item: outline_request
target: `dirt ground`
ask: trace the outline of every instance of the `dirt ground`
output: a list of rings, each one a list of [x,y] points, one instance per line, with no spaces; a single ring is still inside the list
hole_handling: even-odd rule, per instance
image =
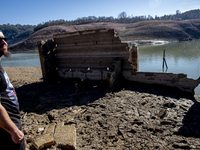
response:
[[[26,139],[37,136],[42,134],[44,129],[50,124],[62,121],[66,124],[75,124],[76,130],[76,148],[82,150],[102,150],[106,149],[111,150],[163,149],[200,149],[200,113],[199,104],[194,97],[181,92],[174,88],[160,86],[156,86],[136,83],[123,80],[112,90],[107,89],[104,82],[99,82],[72,80],[67,80],[56,83],[44,83],[42,79],[42,75],[40,67],[4,67],[4,68],[16,90],[19,99],[22,124],[24,134]],[[27,150],[32,150],[36,149],[31,144],[27,142]],[[55,145],[47,149],[60,149]]]

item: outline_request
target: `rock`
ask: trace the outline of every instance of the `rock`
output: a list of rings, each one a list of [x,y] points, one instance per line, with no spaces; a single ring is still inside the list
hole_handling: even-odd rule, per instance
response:
[[[48,115],[48,117],[50,121],[55,120],[55,118],[57,114],[54,112],[49,112]]]
[[[43,132],[44,130],[44,128],[38,128],[38,132],[37,130],[38,134],[39,132]]]
[[[160,110],[158,114],[158,115],[160,118],[164,118],[166,116],[167,110],[165,109],[160,109]]]
[[[53,137],[56,125],[56,123],[53,123],[51,124],[46,128],[45,133],[48,134],[52,135]]]
[[[37,136],[36,138],[30,139],[30,141],[37,150],[40,150],[46,147],[48,147],[55,144],[54,138],[51,136],[47,134],[42,134],[44,135]]]
[[[58,122],[55,130],[54,137],[54,138],[59,147],[63,148],[61,149],[66,149],[75,150],[76,146],[76,130],[73,124],[71,125],[64,125],[64,122],[59,122],[59,124]]]
[[[173,146],[174,148],[187,149],[191,149],[189,145],[184,143],[174,143]]]

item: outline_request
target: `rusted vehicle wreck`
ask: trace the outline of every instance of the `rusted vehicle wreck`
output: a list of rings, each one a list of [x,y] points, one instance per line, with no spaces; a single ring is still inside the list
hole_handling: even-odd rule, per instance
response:
[[[39,41],[38,46],[40,57],[41,65],[43,76],[43,81],[49,81],[55,78],[74,78],[94,80],[107,80],[110,88],[114,86],[119,77],[123,77],[127,80],[144,83],[151,84],[157,84],[175,87],[177,87],[183,91],[190,92],[188,93],[194,94],[194,90],[200,82],[200,78],[196,80],[188,78],[186,74],[161,73],[153,72],[138,72],[138,49],[136,46],[128,47],[128,43],[122,43],[117,33],[112,29],[98,29],[96,30],[90,30],[80,31],[69,33],[58,34],[54,34],[52,40],[44,41]]]

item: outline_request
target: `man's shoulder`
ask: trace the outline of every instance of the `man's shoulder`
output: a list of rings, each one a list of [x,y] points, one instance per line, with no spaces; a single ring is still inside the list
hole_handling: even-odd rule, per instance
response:
[[[5,72],[2,66],[0,64],[0,72],[3,73]]]
[[[3,70],[4,71],[3,67],[0,65],[0,70]]]

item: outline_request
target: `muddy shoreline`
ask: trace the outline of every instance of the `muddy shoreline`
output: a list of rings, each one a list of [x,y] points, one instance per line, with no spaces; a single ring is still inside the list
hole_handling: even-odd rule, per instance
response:
[[[130,82],[124,80],[112,90],[107,89],[104,82],[96,82],[86,81],[82,82],[78,80],[67,80],[56,83],[45,83],[41,80],[42,76],[41,67],[4,67],[11,81],[15,88],[19,99],[22,124],[23,131],[25,135],[25,139],[33,138],[42,134],[44,131],[39,129],[44,129],[49,125],[53,123],[63,122],[66,124],[74,124],[76,128],[76,147],[81,150],[98,149],[126,150],[131,149],[200,149],[200,121],[199,116],[200,112],[199,105],[195,98],[174,88],[159,86],[155,86]],[[31,143],[27,142],[27,150],[33,150],[35,149]],[[57,144],[50,148],[58,149]]]

